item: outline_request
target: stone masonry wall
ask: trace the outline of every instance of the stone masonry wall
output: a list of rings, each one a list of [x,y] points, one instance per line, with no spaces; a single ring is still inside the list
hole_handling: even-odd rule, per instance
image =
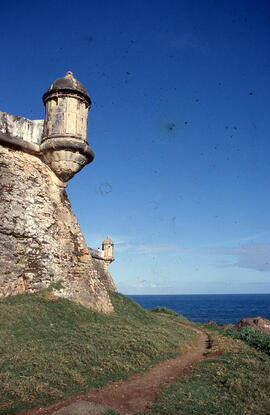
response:
[[[76,301],[87,307],[93,308],[104,312],[112,312],[113,308],[104,285],[99,279],[95,261],[89,253],[78,223],[71,207],[62,183],[50,169],[36,156],[0,145],[0,291],[0,296],[5,296],[28,292],[34,292],[47,287],[54,282],[62,281],[63,288],[53,291],[56,295]]]
[[[0,111],[0,134],[7,137],[11,137],[17,139],[21,142],[23,140],[35,144],[40,144],[42,136],[44,125],[44,120],[30,120],[26,118],[7,113]]]
[[[104,285],[107,290],[112,291],[117,291],[116,287],[108,269],[108,267],[103,259],[101,259],[93,257],[92,259],[94,264],[94,269],[95,269],[99,279]]]

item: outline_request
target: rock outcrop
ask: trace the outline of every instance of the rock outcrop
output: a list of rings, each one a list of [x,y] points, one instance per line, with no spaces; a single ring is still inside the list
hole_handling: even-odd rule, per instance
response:
[[[248,318],[245,318],[238,322],[234,327],[238,330],[240,330],[244,328],[245,327],[251,327],[255,329],[259,330],[267,334],[270,334],[270,320],[264,318],[258,317],[252,317]]]

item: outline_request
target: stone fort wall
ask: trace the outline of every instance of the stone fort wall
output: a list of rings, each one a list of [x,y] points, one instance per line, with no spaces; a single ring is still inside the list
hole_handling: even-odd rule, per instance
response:
[[[113,311],[104,283],[111,289],[115,289],[114,285],[107,283],[102,266],[99,260],[95,259],[90,255],[79,225],[73,212],[65,190],[53,172],[36,156],[0,145],[0,290],[0,295],[5,296],[28,292],[33,292],[46,288],[56,281],[63,281],[64,288],[55,292],[55,294],[81,303],[85,306],[106,312]]]
[[[95,255],[95,251],[88,248],[76,218],[73,212],[65,190],[66,184],[49,166],[42,150],[43,120],[30,121],[24,118],[0,112],[0,272],[0,297],[29,292],[35,292],[48,287],[57,282],[62,283],[53,289],[55,295],[78,302],[85,306],[107,313],[112,312],[113,308],[107,290],[117,290],[106,266],[112,261],[106,262],[100,255]],[[76,154],[77,141],[70,146],[73,159],[77,162],[81,155],[89,153],[88,144],[83,144],[87,147],[87,151],[79,149],[80,153]],[[70,161],[60,160],[65,166]],[[65,151],[61,148],[61,158]],[[58,162],[56,153],[54,161]]]

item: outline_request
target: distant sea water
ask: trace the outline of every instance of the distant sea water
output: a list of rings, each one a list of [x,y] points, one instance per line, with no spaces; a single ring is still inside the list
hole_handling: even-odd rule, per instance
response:
[[[129,295],[129,297],[139,303],[143,308],[148,309],[159,306],[163,306],[173,310],[180,314],[184,315],[188,319],[195,322],[206,322],[212,320],[219,324],[236,323],[246,317],[255,317],[259,316],[265,318],[270,319],[270,294],[208,294],[206,295]]]

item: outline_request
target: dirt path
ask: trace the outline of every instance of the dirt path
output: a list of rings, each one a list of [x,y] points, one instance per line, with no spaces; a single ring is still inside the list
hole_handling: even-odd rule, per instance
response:
[[[151,404],[162,389],[164,383],[172,383],[175,377],[188,375],[190,367],[204,358],[209,346],[209,339],[206,333],[200,329],[188,326],[198,333],[196,343],[193,349],[178,357],[161,363],[145,372],[134,375],[127,381],[120,381],[109,384],[99,389],[92,389],[87,394],[73,396],[63,401],[45,408],[36,409],[24,411],[16,415],[87,415],[102,414],[108,407],[113,408],[123,414],[135,414],[145,409],[147,405]]]

